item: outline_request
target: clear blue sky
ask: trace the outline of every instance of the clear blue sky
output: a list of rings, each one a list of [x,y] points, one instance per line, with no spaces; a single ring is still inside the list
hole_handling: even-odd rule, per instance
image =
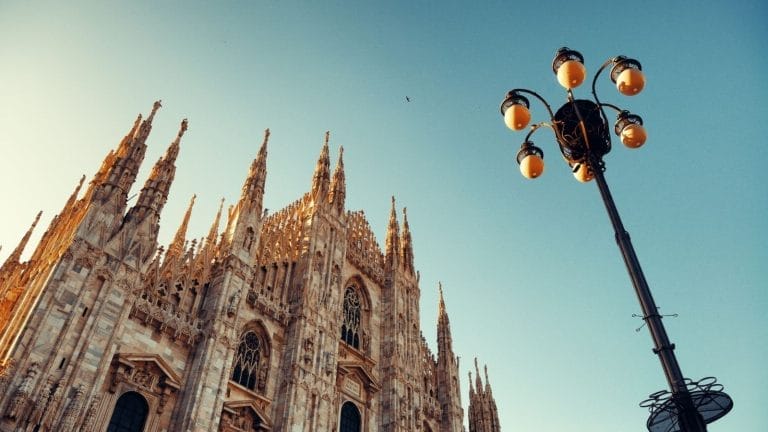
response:
[[[554,51],[562,45],[581,50],[591,73],[607,58],[621,53],[641,60],[647,76],[647,90],[631,99],[619,95],[606,77],[599,84],[601,98],[631,110],[644,117],[649,136],[646,146],[632,152],[615,141],[606,175],[662,313],[680,314],[665,321],[685,375],[694,379],[714,374],[736,401],[733,412],[709,428],[714,432],[768,430],[768,262],[766,102],[768,90],[765,79],[768,6],[763,1],[547,2],[339,2],[335,1],[159,2],[0,2],[0,242],[3,261],[41,208],[44,227],[61,207],[83,173],[92,176],[104,156],[128,130],[138,112],[147,113],[156,98],[164,101],[148,144],[147,166],[162,154],[184,116],[189,118],[171,196],[162,217],[162,243],[169,241],[193,192],[198,196],[189,232],[198,238],[206,233],[221,198],[234,202],[266,128],[271,128],[265,206],[275,211],[307,191],[325,130],[331,130],[332,156],[344,145],[349,209],[364,209],[382,244],[391,196],[408,209],[422,289],[422,329],[434,348],[438,280],[443,282],[466,403],[467,374],[474,356],[487,363],[504,431],[643,431],[647,413],[636,404],[666,385],[647,332],[631,314],[640,312],[595,185],[577,183],[560,160],[553,138],[543,131],[534,138],[546,155],[546,175],[532,182],[521,177],[514,158],[524,135],[506,130],[497,108],[506,91],[514,87],[534,88],[558,107],[565,97],[549,67]],[[542,108],[534,104],[534,120],[544,120]]]

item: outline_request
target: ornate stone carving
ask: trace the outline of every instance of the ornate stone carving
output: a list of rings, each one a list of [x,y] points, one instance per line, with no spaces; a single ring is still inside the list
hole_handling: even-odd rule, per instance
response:
[[[84,392],[83,385],[78,385],[75,389],[74,393],[63,415],[61,423],[61,428],[66,431],[73,430],[81,410],[82,406],[82,401]]]
[[[348,260],[364,273],[379,284],[384,286],[384,268],[385,258],[365,217],[364,212],[347,212],[348,220],[346,256]]]
[[[27,405],[30,401],[32,391],[35,379],[38,373],[38,365],[35,361],[29,367],[26,374],[17,388],[11,400],[5,415],[7,417],[13,419],[21,417]]]
[[[159,401],[157,408],[157,413],[162,413],[170,399],[174,397],[181,385],[179,379],[164,360],[160,356],[152,354],[126,354],[120,353],[115,356],[113,363],[113,378],[109,389],[112,393],[116,392],[118,384],[122,382],[133,388],[139,389],[157,397]]]
[[[289,311],[288,306],[284,304],[274,297],[270,295],[262,289],[259,292],[252,288],[248,292],[246,296],[246,301],[248,304],[267,316],[284,325],[288,324],[289,316]]]
[[[203,321],[199,318],[181,311],[166,299],[145,289],[136,297],[129,315],[145,325],[153,327],[170,336],[173,340],[190,345],[196,344],[202,338]]]
[[[230,317],[234,316],[236,312],[240,302],[242,288],[238,288],[234,294],[230,297],[228,306],[227,311],[227,315]]]
[[[102,398],[98,395],[93,398],[93,399],[84,418],[82,426],[82,432],[94,432],[94,421],[96,417],[98,406]]]
[[[49,401],[53,393],[52,391],[55,383],[55,380],[50,376],[46,381],[41,390],[39,398],[37,402],[34,406],[29,418],[29,424],[35,425],[39,423],[48,407]]]

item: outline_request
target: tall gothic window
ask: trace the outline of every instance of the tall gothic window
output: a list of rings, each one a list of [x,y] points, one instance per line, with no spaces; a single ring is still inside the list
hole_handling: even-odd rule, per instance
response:
[[[148,404],[144,397],[136,392],[126,392],[117,401],[111,418],[107,428],[107,432],[139,432],[143,431],[148,413]]]
[[[357,407],[351,402],[347,402],[342,405],[340,419],[339,432],[360,432],[361,428],[361,416]]]
[[[241,337],[235,357],[234,363],[234,367],[231,380],[254,391],[259,380],[259,368],[262,351],[262,346],[261,341],[255,332],[251,331],[247,331]]]
[[[354,348],[360,349],[360,335],[361,309],[360,299],[355,289],[351,286],[346,288],[343,306],[343,321],[341,331],[341,339]]]

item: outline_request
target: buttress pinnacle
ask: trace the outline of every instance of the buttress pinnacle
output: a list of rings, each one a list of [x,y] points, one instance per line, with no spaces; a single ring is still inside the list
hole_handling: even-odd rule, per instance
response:
[[[170,259],[178,259],[184,252],[184,248],[188,226],[194,204],[197,195],[193,195],[191,199],[182,221],[176,233],[174,238],[168,248],[166,255],[166,262]]]
[[[343,211],[346,191],[343,157],[343,153],[344,149],[341,145],[339,148],[339,156],[337,164],[332,177],[328,202],[337,210],[340,215]]]
[[[41,210],[36,216],[32,224],[23,237],[15,249],[11,253],[6,260],[0,269],[0,273],[5,269],[9,267],[19,263],[22,254],[36,226],[39,221],[42,214]]]
[[[240,208],[245,205],[249,207],[253,207],[256,213],[260,213],[261,211],[266,179],[266,169],[267,147],[271,131],[267,128],[264,132],[264,138],[256,157],[250,166],[248,176],[245,181],[243,187],[240,201],[237,206]]]
[[[400,253],[402,266],[412,274],[414,270],[413,265],[413,254],[412,239],[407,217],[407,210],[404,206],[403,211],[403,229],[400,241],[401,248]]]
[[[328,192],[330,183],[330,172],[329,149],[328,145],[329,141],[330,132],[326,131],[324,143],[314,171],[311,192],[315,202],[318,203],[322,201],[326,196]]]
[[[151,208],[159,215],[167,199],[169,191],[175,177],[176,166],[175,161],[179,153],[180,141],[185,132],[188,128],[188,123],[187,119],[183,119],[180,126],[179,132],[167,149],[164,155],[154,165],[139,195],[135,208]],[[131,213],[136,211],[132,209],[128,215],[133,216]]]
[[[399,228],[396,211],[395,202],[395,198],[393,195],[388,226],[385,243],[385,255],[389,264],[393,264],[394,258],[399,252]]]

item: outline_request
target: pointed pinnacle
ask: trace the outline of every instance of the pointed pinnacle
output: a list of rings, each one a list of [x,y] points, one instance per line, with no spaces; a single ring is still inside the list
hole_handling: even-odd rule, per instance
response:
[[[478,365],[477,356],[476,358],[475,356],[474,361],[476,372],[476,388],[478,393],[480,393],[481,392],[483,387],[479,369]]]
[[[490,393],[491,389],[490,387],[490,383],[488,375],[488,370],[487,365],[484,365],[484,371],[485,379],[486,391]]]
[[[180,128],[180,129],[177,136],[180,138],[182,137],[184,133],[188,130],[188,119],[186,118],[184,118],[181,123]]]
[[[162,107],[162,102],[163,101],[159,100],[154,102],[153,107],[150,114],[147,119],[147,122],[151,123],[154,117],[154,116],[160,107]]]
[[[266,129],[265,129],[263,142],[261,148],[265,150],[263,151],[266,151],[266,147],[270,137],[271,133],[269,128],[268,128]]]
[[[188,225],[190,219],[193,206],[196,199],[196,194],[194,194],[191,199],[182,221],[171,244],[169,246],[167,255],[180,256],[186,248],[185,244]]]
[[[2,265],[2,267],[6,267],[6,265],[14,264],[20,261],[21,256],[32,234],[40,219],[42,214],[42,209],[36,216],[33,222],[22,238],[17,246],[6,259],[5,264]]]
[[[215,243],[218,235],[218,230],[221,216],[223,208],[223,204],[226,200],[222,197],[220,201],[220,205],[206,240],[206,244],[210,244]]]

